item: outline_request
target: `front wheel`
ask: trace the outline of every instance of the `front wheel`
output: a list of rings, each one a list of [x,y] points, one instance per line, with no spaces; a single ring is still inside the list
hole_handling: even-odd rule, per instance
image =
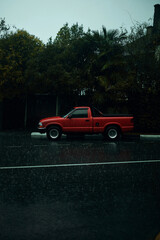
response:
[[[120,137],[120,131],[118,127],[116,126],[111,126],[107,127],[104,133],[105,134],[103,134],[106,139],[111,141],[118,140]]]
[[[55,141],[59,139],[60,139],[62,133],[60,128],[56,126],[54,126],[50,127],[47,131],[47,136],[49,140]]]

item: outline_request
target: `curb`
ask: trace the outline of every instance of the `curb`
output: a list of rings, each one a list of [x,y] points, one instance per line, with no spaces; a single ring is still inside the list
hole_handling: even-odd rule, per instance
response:
[[[130,133],[132,134],[127,133],[129,134],[124,135],[125,140],[126,138],[131,139],[138,139],[142,140],[149,139],[156,140],[160,140],[160,134],[153,134],[155,135],[151,134],[137,134],[139,133],[134,134]],[[12,136],[27,135],[29,135],[27,136],[42,138],[46,137],[46,133],[40,134],[42,133],[36,132],[25,132],[21,131],[23,132],[0,132],[0,136],[7,136],[5,135]],[[63,134],[62,136],[64,136]]]
[[[154,140],[159,139],[160,139],[160,135],[151,135],[147,134],[149,135],[142,134],[138,134],[134,135],[135,134],[131,135],[133,134],[129,134],[124,137],[135,139],[141,139],[139,140],[148,139],[156,139]],[[32,132],[31,135],[31,137],[46,137],[46,133],[41,134],[41,133],[36,132]]]
[[[140,139],[149,139],[147,138],[152,139],[160,139],[160,135],[140,135]]]
[[[31,136],[46,136],[46,133],[33,132],[31,132]]]

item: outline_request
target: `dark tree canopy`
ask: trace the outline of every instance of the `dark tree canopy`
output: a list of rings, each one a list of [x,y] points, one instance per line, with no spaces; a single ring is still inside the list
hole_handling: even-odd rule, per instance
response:
[[[34,93],[67,94],[76,96],[87,95],[90,102],[103,104],[107,101],[111,101],[115,104],[122,102],[129,105],[132,111],[138,112],[138,108],[136,104],[142,95],[148,103],[148,96],[157,96],[160,91],[160,49],[159,45],[160,35],[147,35],[147,23],[134,25],[129,34],[124,29],[116,30],[108,30],[103,26],[101,31],[93,31],[89,29],[85,32],[82,25],[74,24],[70,27],[67,22],[59,31],[55,39],[50,38],[47,44],[43,44],[38,38],[30,34],[24,30],[17,30],[11,31],[11,27],[6,24],[5,19],[0,19],[0,99],[11,98],[15,96]]]

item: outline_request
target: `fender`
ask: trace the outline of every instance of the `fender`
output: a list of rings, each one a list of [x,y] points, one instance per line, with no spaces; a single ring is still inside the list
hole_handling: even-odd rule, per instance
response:
[[[110,122],[104,125],[104,131],[106,128],[107,127],[111,125],[114,125],[119,126],[119,127],[122,131],[122,127],[120,123],[116,122]]]
[[[59,122],[53,122],[55,121],[51,122],[50,122],[46,124],[46,130],[49,126],[56,125],[58,126],[61,127],[62,131],[63,129],[62,123],[61,125]]]

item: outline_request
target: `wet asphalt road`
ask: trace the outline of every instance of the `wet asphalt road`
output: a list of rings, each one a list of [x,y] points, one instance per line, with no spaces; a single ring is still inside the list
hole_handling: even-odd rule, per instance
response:
[[[160,141],[150,140],[142,141],[138,140],[126,139],[113,143],[104,141],[99,137],[87,137],[83,139],[63,139],[58,142],[49,142],[46,138],[38,137],[30,137],[30,135],[20,134],[4,135],[0,135],[0,224],[1,228],[0,233],[0,240],[24,240],[28,239],[33,240],[48,240],[52,239],[63,240],[104,240],[115,240],[119,239],[126,240],[137,240],[141,239],[150,240],[155,239],[156,234],[160,231],[160,173]]]

